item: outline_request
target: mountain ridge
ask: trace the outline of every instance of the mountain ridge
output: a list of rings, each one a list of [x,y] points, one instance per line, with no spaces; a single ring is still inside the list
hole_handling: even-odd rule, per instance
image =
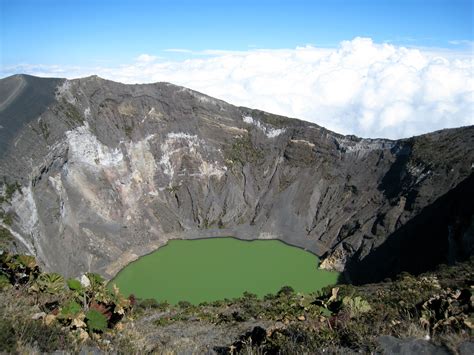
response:
[[[0,155],[0,175],[4,176],[3,191],[13,182],[21,185],[8,202],[1,204],[5,215],[11,216],[11,226],[1,222],[20,242],[19,249],[27,249],[38,257],[47,269],[62,270],[68,275],[77,275],[86,271],[96,271],[109,278],[130,261],[159,247],[174,238],[194,238],[231,235],[244,239],[276,238],[324,256],[322,266],[344,271],[349,280],[365,282],[377,280],[403,270],[385,270],[364,279],[363,261],[407,223],[464,181],[466,194],[472,189],[472,165],[474,161],[474,126],[439,131],[400,140],[371,139],[340,135],[312,123],[247,108],[234,106],[195,91],[168,83],[126,85],[94,76],[71,80],[19,76],[28,83],[11,99],[12,88],[4,83],[14,77],[0,79],[0,101],[10,100],[0,111],[1,137],[5,147]],[[460,222],[441,206],[436,213],[446,219],[437,227],[446,229],[439,237],[439,248],[447,247],[446,254],[421,262],[420,272],[441,262],[447,262],[454,249],[455,258],[472,253],[472,208],[467,205]],[[448,226],[455,230],[455,247],[448,247]]]

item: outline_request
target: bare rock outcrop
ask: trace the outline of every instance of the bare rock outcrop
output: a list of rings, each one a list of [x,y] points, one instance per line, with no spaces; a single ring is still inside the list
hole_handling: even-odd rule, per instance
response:
[[[36,255],[46,268],[73,276],[92,270],[110,278],[129,262],[160,247],[170,239],[233,236],[244,239],[279,239],[323,256],[322,266],[341,270],[353,283],[375,281],[403,270],[421,272],[439,263],[452,261],[472,254],[473,202],[474,126],[445,130],[404,140],[366,139],[336,134],[314,124],[229,104],[194,91],[167,83],[126,85],[94,77],[72,80],[39,78],[23,75],[0,79],[0,176],[4,176],[1,225],[16,238],[18,248]],[[14,185],[18,187],[7,200],[5,192]]]

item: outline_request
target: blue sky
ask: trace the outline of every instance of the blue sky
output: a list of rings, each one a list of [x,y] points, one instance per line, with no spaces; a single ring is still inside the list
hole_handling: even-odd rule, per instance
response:
[[[183,54],[163,51],[170,48],[181,48],[193,50],[217,49],[232,50],[247,50],[251,48],[293,48],[310,43],[319,47],[336,47],[341,40],[349,40],[358,36],[371,38],[376,42],[387,42],[399,45],[422,47],[434,47],[466,49],[466,44],[473,39],[473,0],[381,0],[271,1],[226,1],[172,0],[165,1],[81,0],[1,0],[1,64],[5,66],[27,63],[70,65],[94,65],[106,63],[116,65],[144,53],[169,58],[179,59]]]
[[[323,1],[173,0],[81,0],[0,0],[0,78],[19,73],[48,77],[75,78],[96,75],[112,80],[127,83],[169,82],[199,91],[237,105],[262,109],[271,112],[314,122],[339,133],[370,137],[402,138],[439,129],[474,124],[474,75],[473,0],[327,0]]]

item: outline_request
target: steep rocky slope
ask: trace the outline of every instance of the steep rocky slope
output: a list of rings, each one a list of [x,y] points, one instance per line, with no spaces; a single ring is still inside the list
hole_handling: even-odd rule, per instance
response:
[[[404,140],[366,139],[336,134],[314,124],[232,105],[188,89],[169,84],[126,85],[93,77],[75,80],[45,79],[22,75],[0,79],[0,176],[5,176],[2,187],[2,226],[14,236],[18,250],[35,254],[45,267],[73,276],[92,270],[109,278],[130,261],[161,246],[169,239],[232,235],[243,239],[276,238],[324,256],[322,267],[343,270],[350,281],[358,283],[378,280],[403,270],[421,272],[439,263],[462,258],[472,253],[474,201],[474,126],[446,130]]]

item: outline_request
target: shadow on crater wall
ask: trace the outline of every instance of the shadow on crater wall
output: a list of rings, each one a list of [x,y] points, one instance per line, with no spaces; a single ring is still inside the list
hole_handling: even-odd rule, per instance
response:
[[[361,284],[380,281],[388,277],[392,277],[403,271],[416,275],[430,270],[441,264],[465,259],[471,255],[474,237],[471,228],[467,237],[468,241],[463,237],[471,225],[474,215],[474,174],[472,174],[450,191],[422,210],[418,215],[388,237],[386,241],[362,260],[358,260],[357,253],[347,265],[346,272],[353,284]]]

